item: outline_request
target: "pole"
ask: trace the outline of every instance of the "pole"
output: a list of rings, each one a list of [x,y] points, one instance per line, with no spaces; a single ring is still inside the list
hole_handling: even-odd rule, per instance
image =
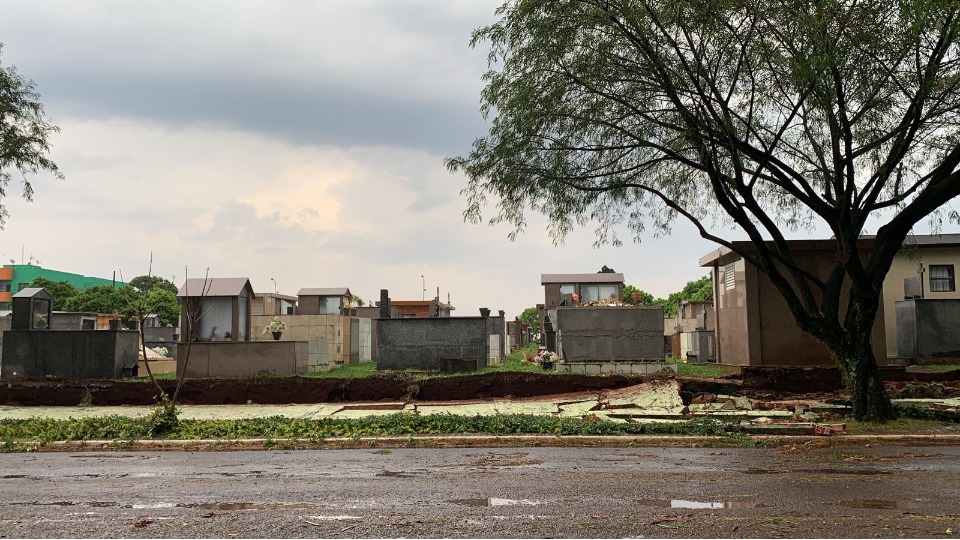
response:
[[[425,285],[425,279],[424,275],[421,275],[422,281],[422,300],[425,300],[425,290],[426,292]]]

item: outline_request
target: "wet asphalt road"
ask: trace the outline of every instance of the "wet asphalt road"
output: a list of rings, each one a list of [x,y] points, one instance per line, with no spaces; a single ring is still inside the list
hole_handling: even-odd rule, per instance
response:
[[[774,449],[597,448],[435,449],[197,452],[81,452],[0,454],[0,536],[5,537],[724,537],[955,537],[960,535],[960,446],[907,446],[821,445],[815,443]]]

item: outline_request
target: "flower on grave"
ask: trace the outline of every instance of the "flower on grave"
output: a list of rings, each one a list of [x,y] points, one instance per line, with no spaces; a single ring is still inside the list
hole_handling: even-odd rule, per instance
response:
[[[263,334],[265,334],[277,332],[281,332],[286,329],[286,324],[278,317],[274,317],[272,321],[264,328]]]
[[[537,355],[536,359],[538,363],[542,365],[544,364],[555,363],[559,357],[554,353],[549,351],[543,350]]]

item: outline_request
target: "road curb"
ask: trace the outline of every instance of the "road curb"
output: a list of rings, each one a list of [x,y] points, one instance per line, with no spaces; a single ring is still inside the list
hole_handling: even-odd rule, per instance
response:
[[[58,441],[42,443],[14,441],[17,446],[6,451],[45,452],[95,450],[144,451],[212,451],[318,449],[350,449],[512,447],[728,447],[746,446],[743,438],[733,439],[728,436],[698,436],[676,435],[650,436],[624,436],[476,435],[446,436],[333,437],[320,440],[306,439],[213,439],[185,440],[179,439]],[[800,435],[777,436],[757,435],[747,436],[758,446],[779,447],[816,442],[818,446],[884,444],[909,445],[960,445],[960,435],[944,434],[851,434],[828,437]]]

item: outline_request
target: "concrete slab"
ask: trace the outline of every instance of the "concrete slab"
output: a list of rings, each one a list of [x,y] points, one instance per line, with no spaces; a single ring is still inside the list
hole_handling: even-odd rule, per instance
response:
[[[583,401],[558,403],[559,411],[558,417],[582,417],[591,413],[594,408],[597,408],[600,402],[596,399],[592,399]]]
[[[614,391],[606,392],[601,395],[601,400],[604,404],[604,409],[633,408],[656,414],[681,414],[685,407],[679,393],[679,384],[674,380],[653,383],[645,383]]]
[[[923,398],[915,398],[911,399],[897,399],[891,400],[895,403],[900,404],[925,405],[923,406],[938,405],[943,407],[956,408],[960,408],[960,398],[941,399]]]
[[[496,410],[501,414],[516,414],[539,415],[555,415],[559,413],[559,404],[551,402],[532,402],[526,401],[522,402],[504,401],[498,401],[494,404]]]
[[[495,403],[490,403],[482,404],[478,403],[476,404],[468,404],[456,406],[444,405],[416,405],[416,412],[422,416],[434,414],[452,414],[468,416],[494,416],[498,414]]]

